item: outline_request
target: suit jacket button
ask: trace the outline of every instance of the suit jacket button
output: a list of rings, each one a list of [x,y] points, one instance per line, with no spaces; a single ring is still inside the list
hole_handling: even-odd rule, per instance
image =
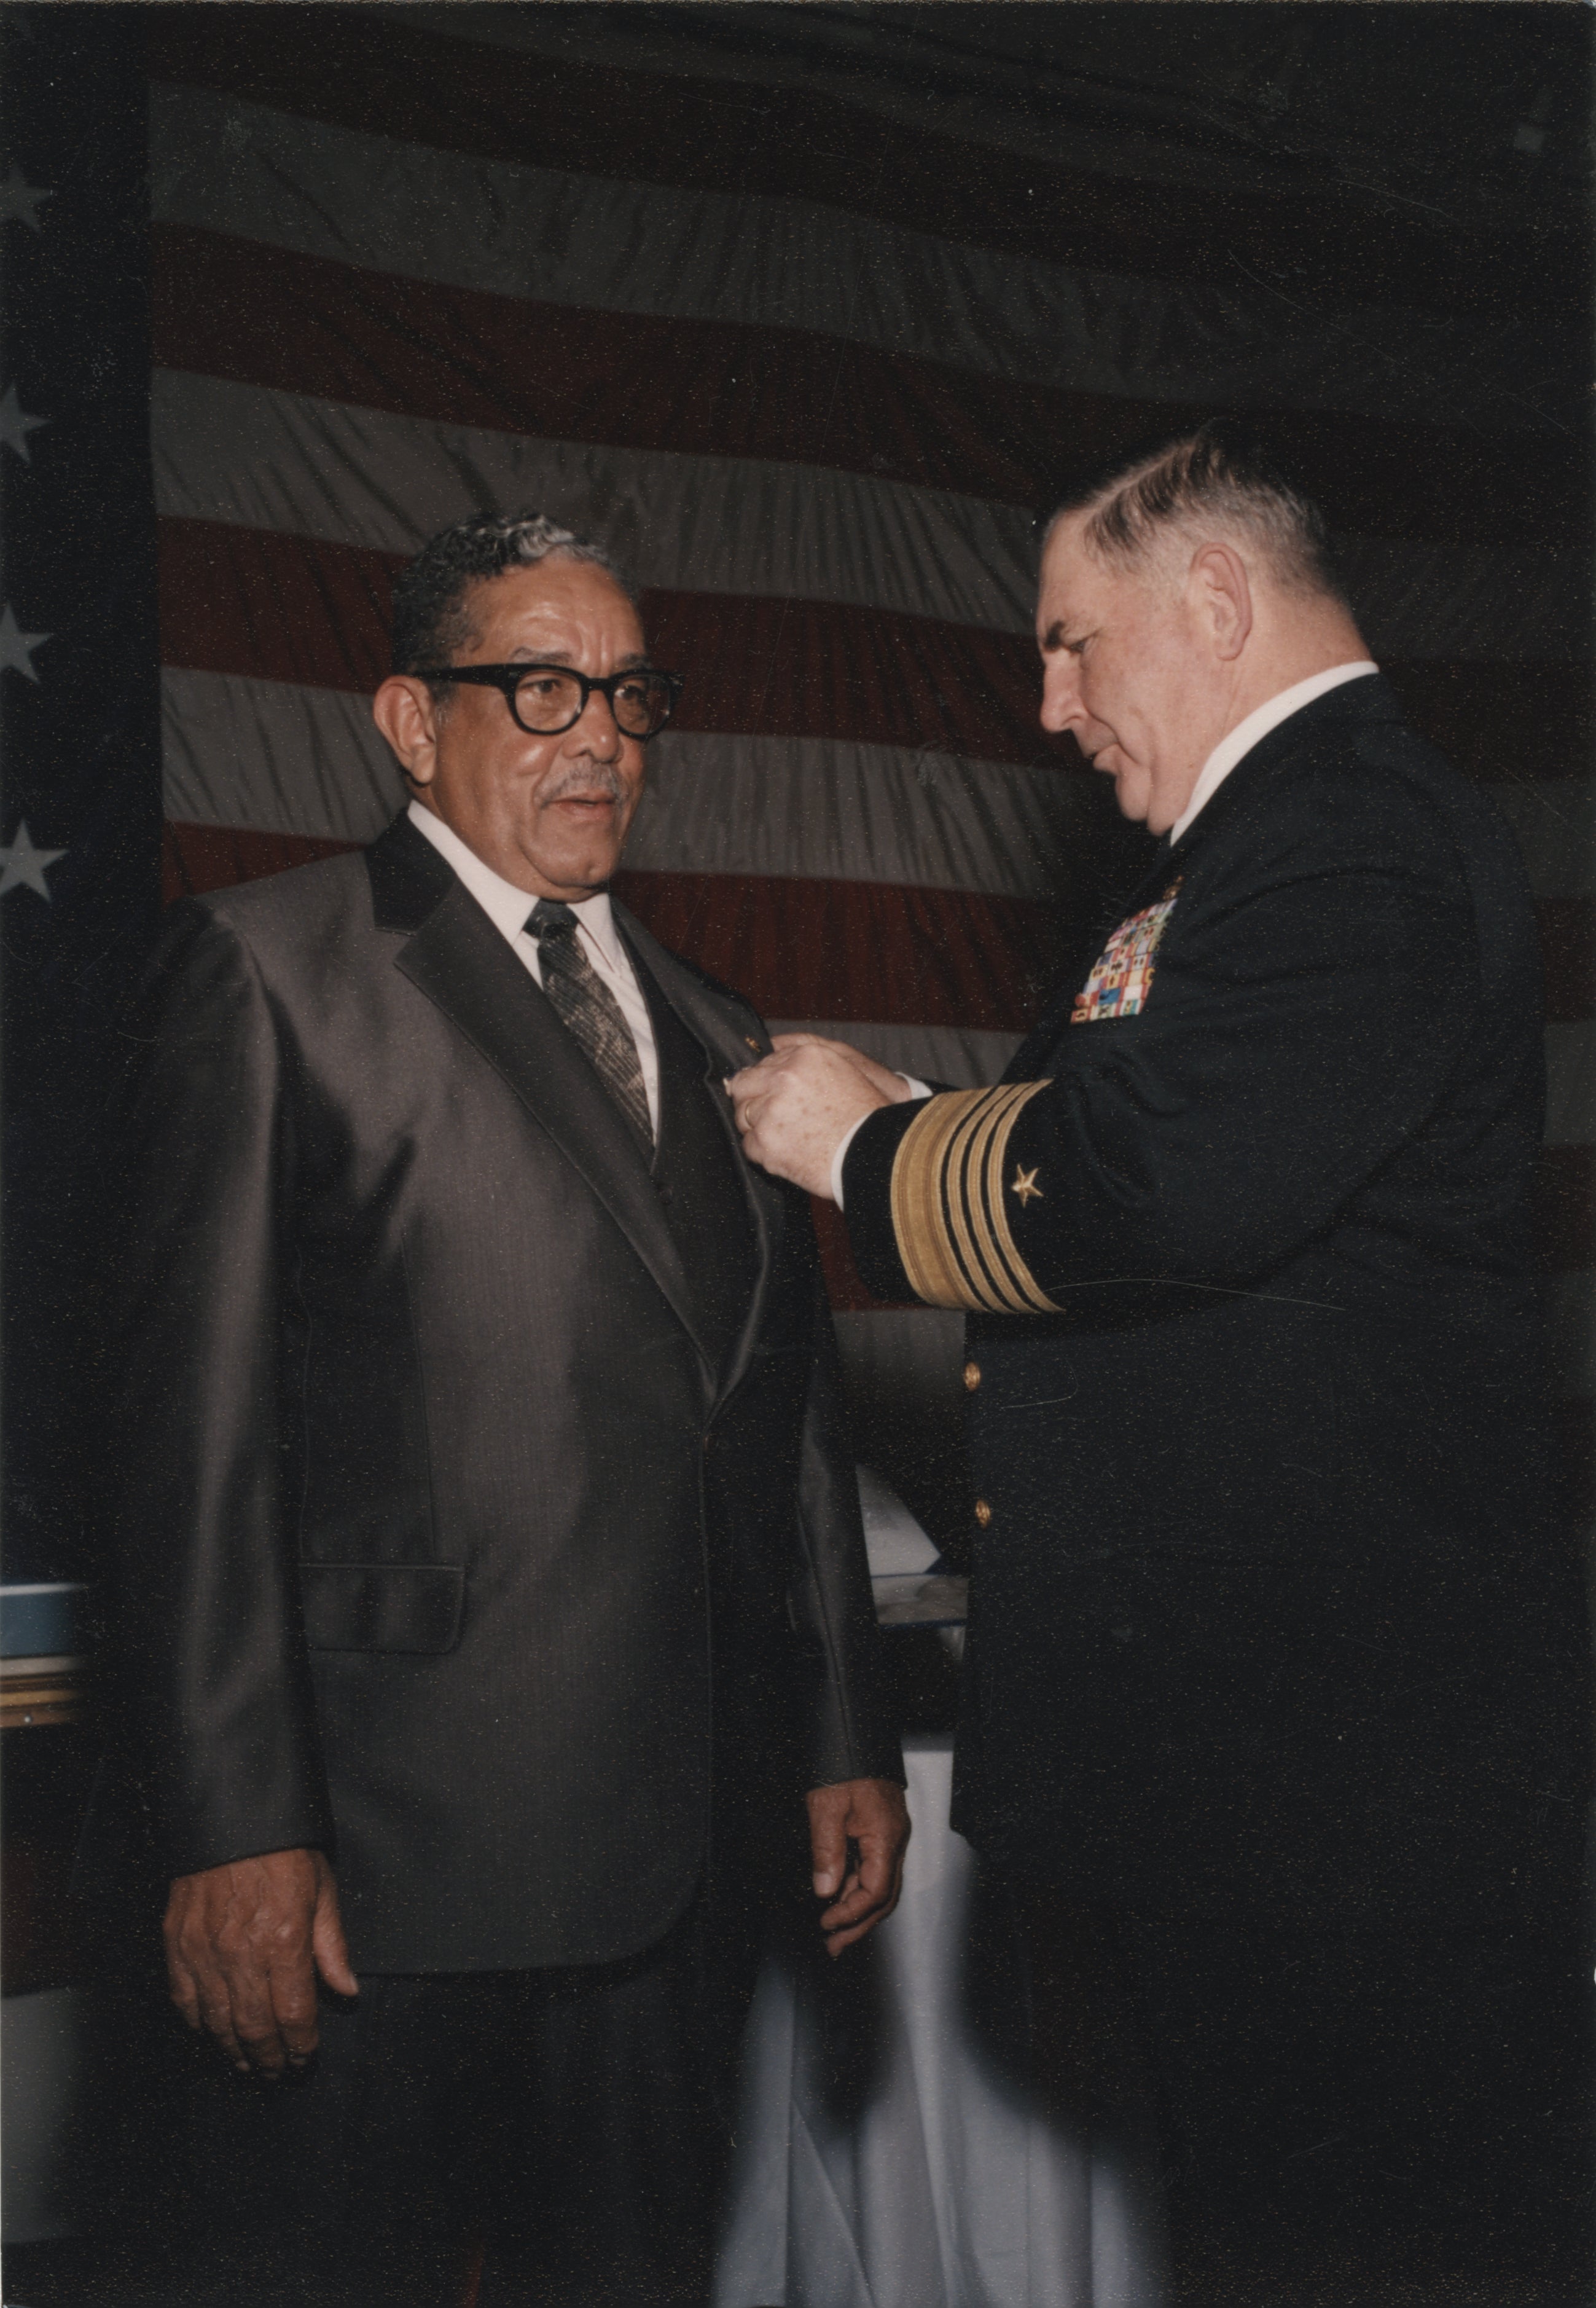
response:
[[[974,1516],[979,1525],[983,1529],[990,1525],[992,1519],[992,1508],[984,1499],[977,1499],[974,1504]]]
[[[965,1363],[963,1372],[964,1383],[967,1391],[974,1391],[981,1384],[982,1374],[978,1364],[972,1360]]]

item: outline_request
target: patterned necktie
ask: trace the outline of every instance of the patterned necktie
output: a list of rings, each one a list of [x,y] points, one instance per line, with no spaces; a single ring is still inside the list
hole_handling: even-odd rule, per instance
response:
[[[578,919],[571,906],[540,900],[524,926],[539,943],[544,990],[562,1021],[580,1045],[605,1085],[648,1150],[653,1150],[654,1139],[638,1047],[616,998],[594,969],[577,939]]]

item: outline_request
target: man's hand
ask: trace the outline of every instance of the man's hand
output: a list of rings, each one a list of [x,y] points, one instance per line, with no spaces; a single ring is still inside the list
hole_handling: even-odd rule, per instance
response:
[[[774,1055],[729,1078],[727,1084],[746,1153],[772,1173],[827,1201],[831,1198],[830,1169],[833,1152],[853,1126],[873,1110],[908,1097],[907,1084],[846,1045],[812,1035],[782,1037]]]
[[[829,1954],[835,1958],[890,1915],[899,1898],[905,1851],[911,1830],[903,1789],[895,1781],[862,1778],[814,1788],[807,1794],[815,1893],[834,1902],[819,1918]],[[858,1855],[850,1869],[850,1840]]]
[[[331,1867],[321,1851],[294,1847],[236,1861],[173,1881],[163,1932],[172,1999],[192,2029],[206,2028],[237,2070],[274,2079],[305,2063],[317,2048],[316,1977],[340,1994],[356,1995],[359,1985],[350,1968]]]
[[[773,1038],[772,1047],[775,1052],[808,1047],[833,1052],[843,1058],[889,1103],[902,1102],[912,1095],[905,1077],[873,1060],[858,1048],[839,1039],[807,1033],[781,1034]]]

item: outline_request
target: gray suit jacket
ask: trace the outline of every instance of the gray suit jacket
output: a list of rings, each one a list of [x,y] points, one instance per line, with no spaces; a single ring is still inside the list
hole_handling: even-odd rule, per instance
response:
[[[502,938],[434,849],[401,819],[371,849],[185,904],[174,917],[145,991],[121,1146],[130,1189],[106,1312],[127,1724],[124,1778],[145,1805],[164,1874],[302,1843],[333,1852],[357,1969],[504,1968],[618,1959],[656,1940],[691,1899],[704,1863],[711,1785],[713,1660],[708,1550],[734,1558],[757,1623],[783,1631],[770,1705],[797,1709],[804,1782],[902,1774],[897,1738],[876,1696],[868,1572],[812,1236],[803,1200],[746,1165],[725,1118],[758,1238],[758,1278],[736,1346],[717,1371],[645,1160],[594,1073]],[[616,912],[644,969],[722,1075],[768,1046],[758,1019]]]

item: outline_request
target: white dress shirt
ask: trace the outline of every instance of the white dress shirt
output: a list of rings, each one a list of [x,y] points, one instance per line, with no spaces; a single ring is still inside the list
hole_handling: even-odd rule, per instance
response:
[[[657,1138],[659,1124],[659,1068],[651,1019],[630,958],[614,923],[608,892],[602,891],[572,905],[583,951],[592,967],[614,996],[636,1043],[653,1131]],[[538,899],[516,886],[490,868],[432,809],[412,799],[408,806],[408,818],[449,863],[541,988],[543,983],[539,943],[524,927]]]
[[[1377,673],[1377,663],[1367,659],[1335,666],[1300,682],[1266,701],[1226,735],[1212,751],[1199,774],[1186,809],[1170,831],[1171,844],[1179,840],[1233,769],[1273,729],[1320,696],[1351,680]]]
[[[1340,664],[1308,678],[1267,700],[1223,738],[1206,761],[1185,811],[1171,830],[1171,844],[1179,840],[1233,769],[1266,734],[1320,696],[1350,680],[1377,673],[1378,666],[1371,659]],[[831,1195],[839,1209],[843,1206],[843,1169],[849,1147],[866,1116],[846,1132],[834,1151],[830,1167]],[[923,1098],[931,1094],[925,1084],[905,1075],[914,1098]]]

